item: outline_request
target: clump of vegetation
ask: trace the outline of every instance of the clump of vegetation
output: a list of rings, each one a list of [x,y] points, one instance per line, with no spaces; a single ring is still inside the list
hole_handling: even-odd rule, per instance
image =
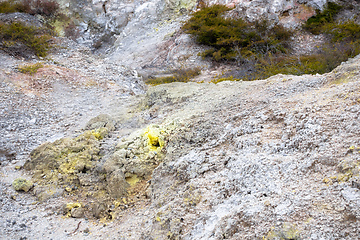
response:
[[[331,38],[331,42],[336,43],[358,43],[360,39],[360,25],[356,23],[353,21],[345,21],[347,22],[339,23],[327,24],[322,27],[322,31]]]
[[[318,53],[300,56],[283,56],[279,58],[274,58],[262,64],[257,64],[257,73],[258,77],[268,77],[279,73],[300,75],[303,74],[314,74],[318,73],[322,74],[330,71],[349,58],[356,56],[360,53],[360,25],[352,21],[336,23],[335,20],[336,15],[340,12],[343,7],[329,1],[322,12],[318,11],[316,15],[308,19],[303,28],[315,35],[324,34],[327,42],[321,47],[319,47]]]
[[[225,17],[225,13],[232,9],[222,5],[215,5],[203,8],[199,11],[195,12],[188,22],[183,27],[186,33],[192,34],[198,43],[212,47],[201,55],[204,57],[210,57],[213,61],[234,60],[240,57],[249,58],[257,57],[269,53],[286,53],[290,47],[289,42],[292,32],[279,25],[271,25],[268,21],[264,20],[258,21],[254,23],[250,23],[240,18],[236,19]]]
[[[256,79],[265,78],[281,73],[282,74],[302,75],[305,74],[321,74],[326,73],[331,71],[335,68],[342,62],[346,61],[348,58],[353,57],[360,53],[360,45],[356,44],[332,43],[328,43],[320,49],[320,53],[298,56],[285,56],[265,61],[261,63],[256,64],[256,73],[250,80]]]
[[[36,73],[38,70],[39,69],[43,67],[43,64],[39,63],[35,63],[37,64],[34,64],[18,66],[18,69],[21,73],[28,74],[32,75]]]
[[[216,84],[220,82],[227,81],[238,81],[242,80],[238,78],[234,78],[233,75],[229,75],[231,76],[226,77],[228,76],[217,78],[215,78],[211,80],[211,83],[215,83]]]
[[[28,10],[24,4],[22,3],[11,1],[3,1],[5,2],[0,2],[0,13],[6,13],[23,12],[27,12]]]
[[[13,55],[19,56],[26,56],[28,52],[34,54],[39,57],[45,57],[51,47],[50,41],[51,37],[49,29],[43,28],[38,28],[30,26],[25,26],[25,24],[18,22],[14,22],[9,24],[0,23],[0,47],[6,52]]]
[[[5,1],[0,3],[0,13],[9,13],[20,12],[35,15],[42,15],[45,19],[46,27],[38,28],[26,25],[20,21],[14,22],[9,24],[0,22],[0,48],[9,54],[16,56],[20,56],[28,58],[31,55],[35,55],[39,57],[45,57],[52,46],[50,40],[54,34],[50,23],[57,18],[62,16],[59,12],[59,5],[56,1],[50,0],[28,0],[16,1],[10,0],[12,1]]]
[[[74,40],[79,36],[79,31],[69,17],[62,13],[58,2],[54,0],[10,0],[6,1],[0,2],[0,13],[10,13],[19,12],[37,16],[41,16],[44,27],[40,28],[28,27],[20,23],[21,20],[16,21],[17,23],[7,24],[0,22],[0,48],[11,55],[20,56],[28,58],[31,55],[37,55],[38,57],[42,57],[46,56],[48,51],[53,47],[49,42],[51,38],[56,32],[61,35],[63,35]],[[14,30],[11,34],[10,32]]]
[[[328,2],[323,12],[317,11],[317,15],[312,17],[307,20],[303,27],[306,30],[316,35],[323,34],[327,35],[332,43],[347,43],[358,42],[360,39],[360,25],[351,20],[344,22],[335,22],[335,17],[343,8],[342,6],[335,4],[337,3]]]
[[[59,5],[56,1],[40,0],[33,0],[35,1],[28,0],[24,0],[24,2],[28,3],[29,6],[30,4],[30,9],[36,14],[42,15],[48,17],[56,17],[59,11]]]
[[[174,70],[171,76],[161,77],[154,78],[150,78],[145,81],[146,84],[153,85],[153,86],[161,84],[176,82],[188,82],[193,78],[196,76],[200,75],[201,71],[201,69],[199,68],[193,68],[189,69],[180,69]]]
[[[303,28],[310,32],[314,34],[319,34],[323,32],[323,26],[334,22],[334,19],[335,15],[339,13],[342,8],[343,7],[335,3],[329,2],[328,2],[326,7],[325,8],[321,13],[320,10],[316,10],[316,15],[309,18],[304,25]]]
[[[353,21],[341,22],[336,22],[336,16],[344,8],[336,3],[328,2],[323,11],[318,10],[316,15],[308,19],[304,25],[303,30],[316,35],[321,34],[325,35],[326,42],[313,54],[295,56],[290,46],[290,42],[293,32],[275,24],[272,25],[268,22],[264,20],[252,23],[247,22],[242,19],[234,19],[226,16],[226,13],[232,9],[222,5],[216,5],[208,7],[204,7],[193,14],[192,18],[186,22],[183,28],[185,32],[193,35],[196,41],[200,44],[210,47],[210,49],[203,52],[201,56],[210,58],[213,62],[220,62],[237,63],[239,67],[238,74],[232,75],[226,74],[211,82],[218,82],[226,80],[251,80],[265,78],[279,73],[286,74],[295,74],[293,75],[324,73],[331,71],[342,62],[360,53],[360,25]]]
[[[0,3],[0,13],[7,13],[20,12],[27,13],[33,15],[38,14],[47,17],[56,17],[59,13],[59,5],[56,1],[42,0],[24,0],[20,2],[16,1],[5,1]]]

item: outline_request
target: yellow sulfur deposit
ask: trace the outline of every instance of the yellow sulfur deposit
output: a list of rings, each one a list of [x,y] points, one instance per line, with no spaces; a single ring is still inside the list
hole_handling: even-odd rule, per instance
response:
[[[132,174],[128,177],[126,177],[126,181],[132,186],[136,184],[136,183],[140,181],[139,177],[135,174]]]
[[[75,203],[67,203],[66,205],[66,209],[70,211],[72,208],[77,208],[81,207],[81,204],[77,202]]]
[[[148,138],[148,144],[151,151],[155,151],[159,149],[157,148],[162,148],[164,145],[164,140],[162,136],[161,135],[161,131],[159,127],[155,125],[150,125],[146,130],[144,136]]]

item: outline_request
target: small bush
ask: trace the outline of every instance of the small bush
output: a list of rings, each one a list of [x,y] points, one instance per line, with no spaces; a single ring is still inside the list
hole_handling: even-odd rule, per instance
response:
[[[7,52],[14,55],[22,55],[23,53],[30,52],[35,55],[39,57],[45,57],[51,46],[49,41],[51,37],[47,29],[25,26],[24,24],[16,22],[11,23],[13,24],[0,24],[0,41],[2,49]]]
[[[323,11],[321,13],[318,9],[315,16],[309,18],[304,25],[303,28],[308,31],[314,34],[319,34],[323,32],[324,28],[324,26],[328,24],[329,23],[333,23],[335,15],[339,13],[342,8],[342,6],[332,2],[327,2],[327,4]]]
[[[323,25],[324,31],[324,33],[328,34],[331,38],[332,42],[349,42],[347,43],[358,41],[360,38],[360,25],[355,23],[354,21],[347,21],[347,22],[336,24],[328,24],[324,26]]]
[[[191,69],[179,69],[174,71],[172,76],[162,77],[154,78],[150,78],[145,81],[146,84],[153,85],[153,86],[167,83],[178,82],[189,82],[191,78],[193,78],[196,76],[200,75],[201,71],[201,69],[199,68],[193,68]]]
[[[56,1],[42,0],[24,0],[20,2],[10,1],[1,2],[0,5],[0,13],[5,13],[22,12],[27,13],[33,15],[38,14],[47,17],[56,17],[59,11],[59,5]]]
[[[12,1],[3,1],[5,2],[0,2],[0,13],[9,13],[20,12],[24,12],[25,10],[25,6],[21,3],[16,3]]]
[[[344,8],[342,6],[335,4],[337,3],[328,2],[323,12],[317,11],[316,15],[308,19],[306,23],[304,24],[303,28],[312,33],[316,35],[323,34],[328,35],[331,39],[331,41],[335,43],[340,42],[352,42],[360,40],[360,25],[355,23],[355,22],[350,20],[346,22],[339,23],[335,23],[334,17]]]
[[[18,66],[18,69],[21,73],[28,74],[32,75],[36,73],[38,70],[39,69],[43,67],[43,64],[39,63],[34,64],[28,65]]]
[[[26,0],[24,1],[29,1],[31,6],[32,6],[35,13],[41,15],[49,17],[54,16],[56,16],[59,10],[59,5],[56,1],[40,0],[30,1],[32,0]]]

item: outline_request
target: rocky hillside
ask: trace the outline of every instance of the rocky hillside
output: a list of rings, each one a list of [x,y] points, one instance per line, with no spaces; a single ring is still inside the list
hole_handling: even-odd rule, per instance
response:
[[[190,36],[179,30],[183,22],[199,4],[212,4],[216,2],[164,1],[130,2],[110,1],[102,2],[59,2],[62,10],[75,22],[79,33],[71,39],[59,36],[51,39],[58,46],[49,52],[47,57],[10,56],[5,50],[0,53],[0,239],[273,239],[358,239],[360,235],[360,180],[359,176],[360,146],[360,56],[350,59],[326,74],[296,76],[279,74],[263,80],[211,82],[213,76],[220,75],[224,67],[202,59],[196,54],[205,47],[196,44]],[[234,8],[230,14],[240,15],[251,21],[262,16],[295,29],[306,19],[324,6],[325,1],[299,1],[250,1],[218,2]],[[183,66],[202,66],[202,74],[192,81],[148,86],[144,82],[144,76]],[[28,13],[0,14],[2,22],[20,20],[28,24],[42,26],[43,22]],[[322,39],[302,35],[294,42],[300,51],[311,51]],[[351,17],[357,10],[349,9],[340,17]]]
[[[68,16],[73,16],[79,32],[76,39],[79,43],[95,48],[97,53],[103,53],[109,61],[121,65],[131,66],[143,74],[150,72],[163,70],[170,68],[201,66],[210,64],[203,61],[197,54],[202,48],[195,45],[189,35],[183,33],[180,29],[184,21],[189,18],[190,13],[203,5],[223,4],[235,8],[231,11],[233,16],[241,17],[249,21],[253,21],[261,19],[267,19],[273,22],[277,22],[289,28],[297,28],[306,20],[315,14],[315,9],[323,9],[326,2],[325,0],[312,0],[306,1],[302,0],[240,1],[220,1],[168,0],[164,1],[158,0],[144,1],[121,1],[117,0],[105,1],[70,1],[62,0],[61,5]],[[348,10],[346,18],[357,18],[357,10]]]

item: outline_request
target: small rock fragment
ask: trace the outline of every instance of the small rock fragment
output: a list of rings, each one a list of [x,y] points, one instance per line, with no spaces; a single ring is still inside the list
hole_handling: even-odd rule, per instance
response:
[[[84,215],[85,210],[84,209],[81,204],[82,203],[75,202],[77,203],[69,203],[65,204],[62,206],[62,210],[63,214],[67,216],[67,217],[82,218]]]
[[[93,215],[94,217],[99,219],[105,211],[106,209],[106,207],[104,203],[95,203],[94,205],[93,203],[92,209]]]
[[[106,128],[110,131],[111,131],[115,130],[114,121],[109,115],[105,114],[101,114],[96,117],[91,119],[87,124],[85,128],[87,130],[93,130],[101,128]]]
[[[84,208],[80,207],[76,207],[78,208],[72,208],[71,211],[71,217],[76,218],[83,218],[84,216]]]
[[[23,191],[27,192],[33,187],[33,183],[30,181],[22,178],[19,178],[15,179],[13,183],[12,184],[12,185],[16,191]]]
[[[360,189],[360,182],[354,181],[352,181],[352,188],[355,188]]]
[[[108,186],[108,191],[112,197],[117,198],[124,197],[127,193],[127,188],[130,186],[128,182],[126,182],[124,173],[119,169],[110,174],[111,175],[107,178]]]

